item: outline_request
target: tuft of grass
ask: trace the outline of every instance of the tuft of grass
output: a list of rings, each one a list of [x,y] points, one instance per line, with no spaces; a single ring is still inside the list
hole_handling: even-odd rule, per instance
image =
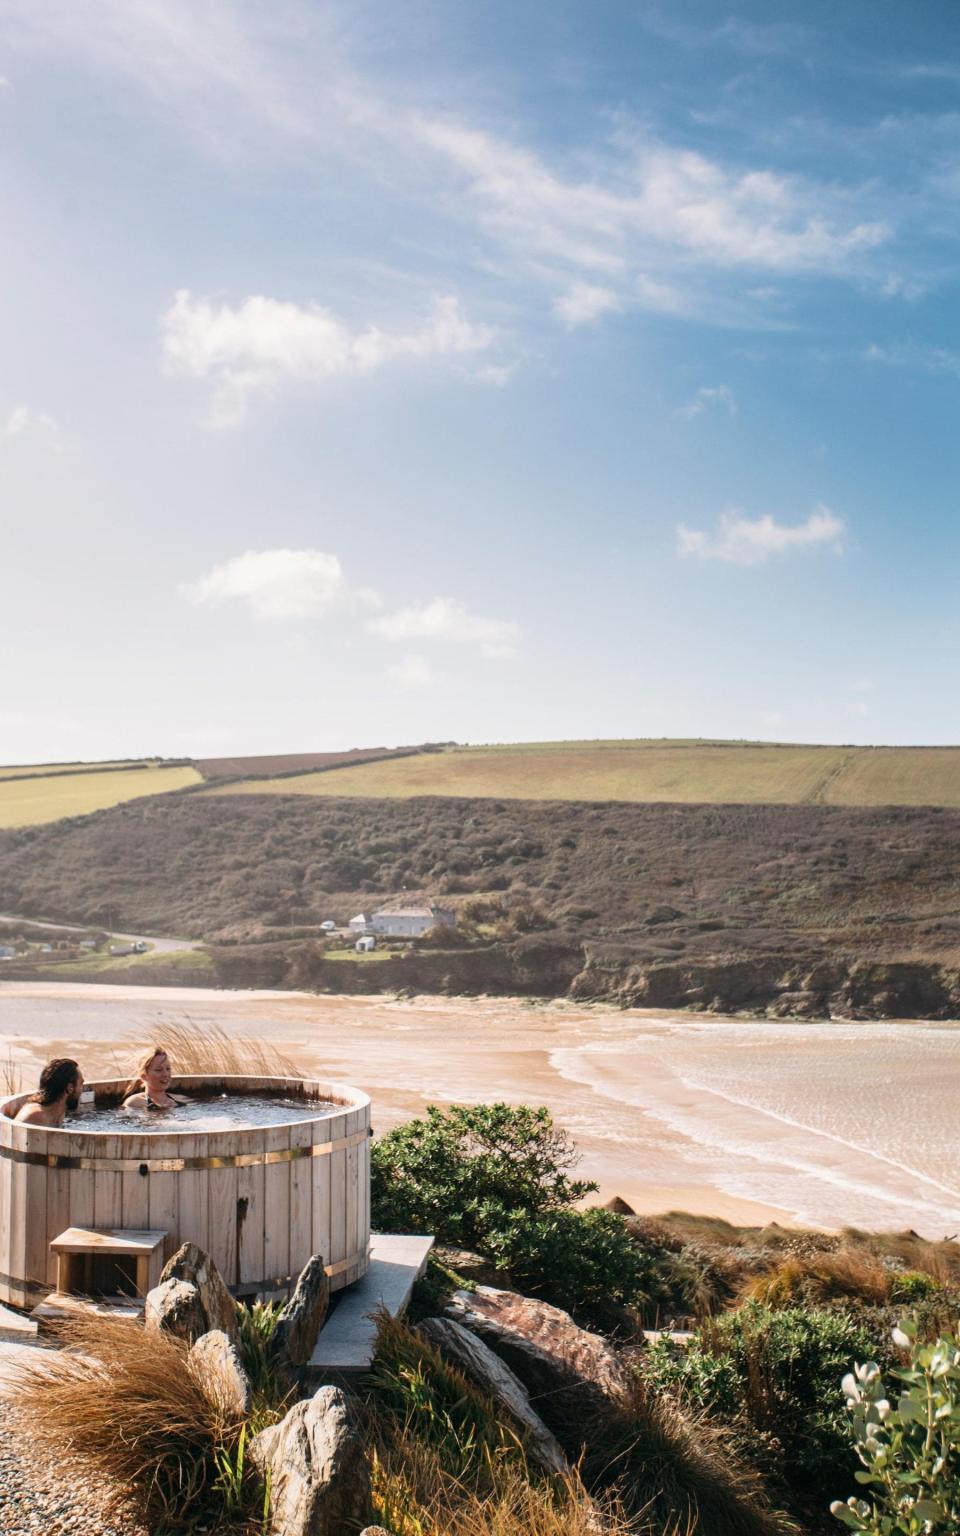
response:
[[[242,1034],[235,1034],[213,1022],[196,1024],[187,1015],[178,1021],[165,1020],[157,1032],[157,1044],[162,1045],[171,1059],[175,1073],[184,1076],[199,1075],[286,1077],[299,1078],[304,1076],[303,1067],[263,1038]],[[136,1070],[136,1056],[142,1055],[142,1040],[129,1060],[117,1059],[117,1077],[134,1077]]]
[[[869,1253],[851,1248],[837,1251],[789,1258],[767,1273],[750,1279],[744,1290],[745,1297],[772,1308],[780,1308],[798,1305],[819,1305],[842,1300],[855,1300],[870,1305],[884,1305],[890,1298],[894,1274]]]
[[[147,1337],[138,1323],[91,1315],[72,1317],[56,1326],[63,1349],[57,1353],[25,1351],[8,1368],[17,1408],[13,1432],[57,1464],[69,1455],[115,1504],[129,1503],[153,1529],[186,1530],[221,1516],[226,1492],[235,1511],[260,1494],[245,1465],[245,1423],[190,1365],[185,1343],[163,1333]]]

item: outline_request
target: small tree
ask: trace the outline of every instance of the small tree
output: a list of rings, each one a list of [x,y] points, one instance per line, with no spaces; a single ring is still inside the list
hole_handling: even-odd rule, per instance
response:
[[[960,1343],[950,1334],[931,1344],[917,1344],[915,1327],[905,1323],[893,1333],[894,1343],[911,1350],[910,1366],[891,1373],[902,1385],[895,1404],[888,1398],[880,1368],[873,1361],[856,1367],[842,1383],[852,1417],[856,1450],[864,1469],[856,1473],[857,1481],[871,1491],[870,1497],[833,1501],[830,1511],[851,1529],[872,1536],[954,1536],[960,1528]]]
[[[571,1205],[598,1186],[570,1177],[580,1157],[569,1135],[555,1126],[548,1109],[496,1105],[456,1106],[444,1111],[429,1105],[425,1117],[407,1122],[373,1144],[372,1195],[376,1220],[381,1229],[433,1232],[442,1240],[468,1246],[482,1245],[487,1234],[520,1216],[530,1217]]]

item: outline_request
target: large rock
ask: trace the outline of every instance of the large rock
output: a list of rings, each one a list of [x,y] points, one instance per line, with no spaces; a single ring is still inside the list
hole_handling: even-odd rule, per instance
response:
[[[492,1260],[472,1251],[448,1245],[437,1245],[432,1250],[432,1257],[442,1265],[473,1284],[482,1284],[496,1286],[507,1289],[512,1288],[512,1282],[508,1272],[498,1267]]]
[[[569,1472],[569,1465],[557,1440],[531,1406],[528,1392],[513,1372],[477,1335],[451,1319],[429,1318],[418,1324],[418,1331],[457,1366],[525,1431],[529,1459],[548,1472],[563,1475]]]
[[[323,1256],[318,1254],[312,1256],[300,1275],[291,1298],[281,1312],[273,1338],[274,1349],[278,1358],[293,1369],[301,1368],[310,1358],[328,1311],[330,1295],[330,1281],[325,1271]]]
[[[213,1259],[193,1242],[187,1242],[180,1247],[161,1272],[160,1284],[173,1280],[192,1284],[199,1293],[200,1310],[206,1324],[199,1332],[219,1330],[236,1343],[239,1339],[237,1305],[226,1286]]]
[[[578,1431],[586,1417],[629,1399],[631,1377],[625,1365],[602,1337],[579,1327],[567,1313],[547,1303],[491,1287],[479,1287],[473,1292],[456,1292],[446,1307],[447,1316],[479,1336],[517,1375],[530,1393],[534,1406],[568,1450],[576,1448]]]
[[[199,1288],[187,1281],[168,1278],[150,1291],[146,1295],[144,1319],[146,1329],[167,1332],[191,1344],[208,1331],[207,1317],[203,1308]]]
[[[187,1361],[188,1368],[203,1384],[208,1393],[214,1395],[228,1416],[243,1419],[249,1414],[252,1404],[252,1389],[236,1345],[221,1330],[213,1330],[202,1335],[191,1347]]]
[[[338,1388],[322,1387],[312,1398],[295,1404],[282,1422],[259,1433],[250,1443],[249,1456],[264,1478],[269,1478],[270,1495],[269,1536],[343,1536],[343,1532],[362,1528],[371,1513],[369,1474],[362,1444],[350,1425],[346,1398]]]

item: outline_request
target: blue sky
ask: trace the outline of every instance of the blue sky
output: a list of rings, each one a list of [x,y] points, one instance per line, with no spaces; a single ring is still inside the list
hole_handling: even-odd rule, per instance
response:
[[[0,158],[5,196],[0,413],[0,762],[143,754],[291,751],[434,739],[473,741],[665,735],[910,743],[957,741],[958,250],[960,235],[960,24],[953,4],[742,5],[405,0],[404,6],[144,0],[0,0]]]

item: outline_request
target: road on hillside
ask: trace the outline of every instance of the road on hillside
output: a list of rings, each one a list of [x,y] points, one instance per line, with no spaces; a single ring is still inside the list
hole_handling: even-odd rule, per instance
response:
[[[122,943],[134,943],[143,942],[149,945],[155,953],[171,953],[195,950],[201,946],[201,941],[158,937],[109,931],[111,939]],[[92,931],[108,931],[98,924],[77,925],[50,921],[44,918],[20,914],[0,913],[0,921],[11,922],[21,922],[68,933],[88,933]]]

